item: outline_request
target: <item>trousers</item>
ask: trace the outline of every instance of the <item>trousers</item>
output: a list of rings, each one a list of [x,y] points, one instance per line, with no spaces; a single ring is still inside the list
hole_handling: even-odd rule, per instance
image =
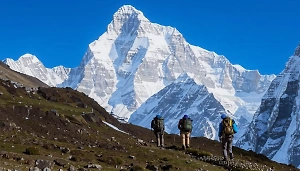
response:
[[[185,147],[190,147],[190,132],[188,132],[180,131],[180,134],[182,138],[182,146]]]
[[[223,137],[222,140],[222,144],[223,156],[226,161],[228,158],[228,152],[230,156],[230,159],[233,159],[232,145],[233,141],[233,137]]]
[[[164,131],[154,131],[155,137],[156,135],[157,147],[164,147]]]

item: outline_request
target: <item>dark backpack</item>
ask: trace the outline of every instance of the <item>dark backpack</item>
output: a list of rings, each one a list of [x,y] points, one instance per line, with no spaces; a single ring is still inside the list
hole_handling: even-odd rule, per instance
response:
[[[153,126],[152,128],[157,131],[161,131],[164,130],[164,119],[162,118],[154,118],[153,123],[154,121]]]
[[[222,120],[223,129],[223,133],[226,135],[233,135],[234,133],[233,126],[232,126],[233,124],[232,119],[228,118],[226,118]]]
[[[192,120],[189,118],[185,119],[182,119],[182,130],[185,131],[189,132],[192,131]]]

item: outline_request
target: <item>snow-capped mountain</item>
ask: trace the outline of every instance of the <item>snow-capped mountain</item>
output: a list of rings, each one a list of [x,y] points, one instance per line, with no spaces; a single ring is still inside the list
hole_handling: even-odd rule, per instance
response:
[[[22,56],[16,61],[13,60],[8,58],[3,61],[5,63],[10,66],[10,68],[21,73],[23,73],[37,78],[43,82],[50,86],[55,86],[58,84],[62,83],[68,76],[70,69],[62,66],[55,67],[51,69],[45,67],[42,63],[36,56],[29,54],[25,54]]]
[[[252,150],[256,152],[261,153],[278,162],[289,164],[292,164],[297,167],[300,167],[300,93],[300,44],[296,49],[296,50],[293,56],[292,55],[286,64],[285,69],[274,79],[265,95],[263,96],[260,107],[255,114],[253,120],[249,126],[247,133],[245,133],[237,143],[237,145],[245,149]]]
[[[35,76],[46,83],[50,83],[60,87],[71,87],[88,95],[93,98],[108,111],[111,112],[127,121],[134,112],[148,99],[167,86],[173,83],[182,73],[186,73],[199,85],[204,85],[209,93],[213,93],[214,98],[216,98],[225,109],[227,113],[232,113],[238,122],[249,124],[260,103],[261,98],[275,76],[273,75],[262,75],[256,70],[247,70],[238,65],[232,65],[226,57],[193,45],[189,44],[178,30],[169,26],[163,26],[158,24],[152,23],[144,16],[142,12],[129,5],[124,5],[113,16],[111,23],[107,26],[107,31],[96,40],[90,44],[79,66],[68,70],[61,69],[60,72],[50,72],[54,76],[49,76],[48,70],[40,69],[32,72],[32,68],[40,68],[41,64],[33,61],[31,66],[18,64],[20,59],[16,62],[6,62],[13,69],[29,75]]]
[[[194,80],[187,75],[189,74],[183,73],[172,83],[161,90],[157,93],[152,96],[135,111],[130,117],[129,122],[138,125],[146,127],[150,129],[150,125],[151,121],[155,115],[160,114],[164,116],[165,122],[165,131],[170,133],[179,134],[179,131],[177,127],[178,122],[186,113],[193,121],[193,136],[204,136],[211,139],[218,139],[218,125],[220,121],[220,113],[226,113],[224,108],[219,101],[215,99],[213,94],[208,92],[207,88],[203,85],[196,84]]]

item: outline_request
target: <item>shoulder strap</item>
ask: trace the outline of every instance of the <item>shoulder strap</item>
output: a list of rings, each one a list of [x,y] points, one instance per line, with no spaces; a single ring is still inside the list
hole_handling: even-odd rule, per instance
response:
[[[230,127],[231,126],[234,125],[232,123],[232,119],[228,118],[226,118],[222,120],[222,123],[225,127],[228,123]]]

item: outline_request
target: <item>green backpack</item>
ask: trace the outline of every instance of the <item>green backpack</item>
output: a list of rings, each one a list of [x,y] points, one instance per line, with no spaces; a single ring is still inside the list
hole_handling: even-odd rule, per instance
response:
[[[223,128],[223,133],[226,135],[233,135],[234,133],[233,128],[232,124],[233,126],[232,119],[228,118],[226,118],[222,120]]]
[[[183,119],[182,122],[182,130],[185,131],[189,132],[192,131],[192,120],[189,118],[185,119]]]
[[[162,118],[155,118],[154,121],[153,129],[157,131],[161,131],[164,130],[164,119]]]

